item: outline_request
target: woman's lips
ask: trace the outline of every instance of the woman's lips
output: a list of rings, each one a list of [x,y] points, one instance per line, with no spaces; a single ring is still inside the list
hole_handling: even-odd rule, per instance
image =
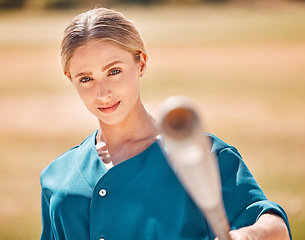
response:
[[[121,102],[122,101],[117,101],[119,102],[116,102],[105,107],[98,107],[98,108],[102,113],[106,114],[110,114],[116,111],[118,107]]]

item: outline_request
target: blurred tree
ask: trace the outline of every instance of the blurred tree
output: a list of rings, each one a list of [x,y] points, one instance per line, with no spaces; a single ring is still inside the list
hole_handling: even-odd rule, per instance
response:
[[[180,4],[184,4],[201,3],[222,3],[231,1],[229,0],[121,0],[121,2],[128,3],[132,2],[143,3],[163,3]]]
[[[229,2],[229,0],[204,0],[201,2],[215,3],[222,3]]]
[[[76,8],[82,5],[85,1],[83,0],[46,0],[44,6],[48,9],[63,9]]]
[[[22,8],[24,5],[26,1],[27,0],[0,0],[0,10],[5,9],[15,9]]]
[[[161,3],[165,1],[163,0],[121,0],[121,2],[128,3],[135,3],[146,4],[157,3]]]

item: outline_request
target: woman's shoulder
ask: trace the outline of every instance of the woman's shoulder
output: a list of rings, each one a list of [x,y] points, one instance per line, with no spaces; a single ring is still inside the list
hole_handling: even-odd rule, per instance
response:
[[[78,159],[83,158],[85,158],[88,153],[89,155],[93,148],[92,146],[95,144],[92,144],[93,139],[96,135],[96,131],[95,131],[79,144],[73,147],[56,158],[41,172],[40,176],[41,182],[49,178],[55,179],[61,176],[61,177],[68,173],[69,172],[73,171],[73,169],[78,169],[78,165],[77,163]]]
[[[205,133],[209,138],[211,141],[212,148],[212,152],[213,152],[217,155],[223,151],[224,150],[229,150],[240,156],[240,154],[237,149],[233,146],[225,142],[216,136],[210,133]]]

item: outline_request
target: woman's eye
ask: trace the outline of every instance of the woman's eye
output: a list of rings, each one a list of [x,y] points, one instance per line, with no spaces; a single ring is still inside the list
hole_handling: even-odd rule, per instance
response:
[[[82,83],[85,83],[90,81],[93,79],[88,77],[84,77],[80,79],[81,84]]]
[[[115,70],[111,70],[109,73],[109,75],[116,75],[120,73],[121,73],[121,71],[117,69],[113,69]]]

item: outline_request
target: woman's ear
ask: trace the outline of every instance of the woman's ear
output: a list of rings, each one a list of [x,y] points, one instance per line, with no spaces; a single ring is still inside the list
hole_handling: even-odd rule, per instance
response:
[[[140,60],[138,64],[139,68],[139,72],[141,78],[142,77],[146,71],[147,63],[148,59],[147,55],[141,52],[140,55]]]
[[[72,81],[71,77],[69,73],[65,73],[65,75],[72,83]]]

